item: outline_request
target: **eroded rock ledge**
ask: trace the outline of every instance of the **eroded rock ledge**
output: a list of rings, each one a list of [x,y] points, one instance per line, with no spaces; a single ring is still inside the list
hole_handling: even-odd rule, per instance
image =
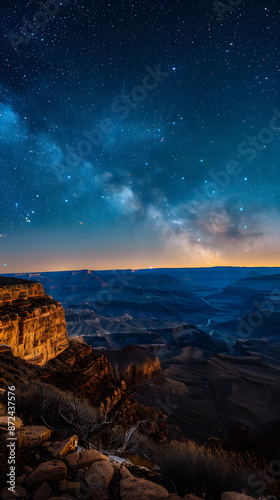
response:
[[[59,302],[53,300],[50,296],[45,294],[42,284],[21,280],[17,280],[10,278],[0,277],[0,343],[9,345],[14,355],[35,364],[43,365],[49,360],[55,357],[68,346],[68,340],[64,310]]]
[[[14,301],[42,297],[45,295],[44,289],[42,284],[40,283],[14,278],[4,277],[0,276],[0,307],[7,305],[11,305]]]

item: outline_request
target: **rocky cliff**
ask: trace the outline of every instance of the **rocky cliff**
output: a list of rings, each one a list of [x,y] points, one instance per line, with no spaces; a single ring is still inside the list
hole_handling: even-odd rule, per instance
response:
[[[45,293],[42,284],[35,282],[15,278],[1,277],[0,275],[0,307],[8,305],[12,305],[15,301],[20,300],[25,300],[35,298],[44,297]]]
[[[120,350],[106,351],[105,355],[112,365],[114,376],[119,380],[124,380],[128,387],[134,386],[156,377],[161,375],[161,367],[159,359],[151,353],[134,346],[130,345]]]
[[[59,302],[53,300],[50,296],[45,294],[42,284],[27,281],[1,277],[0,280],[0,343],[9,345],[14,355],[33,363],[43,365],[50,359],[54,358],[68,346],[68,340],[64,310]]]
[[[133,394],[126,393],[126,382],[119,376],[115,378],[111,364],[105,356],[99,352],[94,352],[90,346],[82,342],[70,340],[67,335],[64,311],[60,303],[53,300],[50,296],[45,294],[42,285],[26,281],[0,277],[0,287],[2,300],[0,307],[0,389],[5,387],[5,380],[18,385],[24,381],[36,380],[55,386],[59,389],[66,392],[70,391],[77,396],[86,399],[103,414],[110,414],[114,415],[115,422],[125,427],[132,425],[139,421],[144,421],[150,435],[160,440],[166,438],[166,418],[162,412],[138,403]],[[140,371],[138,377],[132,379],[128,377],[128,381],[141,380]]]
[[[70,392],[81,398],[88,400],[94,408],[99,409],[102,415],[106,412],[109,416],[115,415],[115,422],[125,427],[133,425],[139,421],[145,421],[145,431],[153,438],[157,440],[164,440],[167,435],[166,417],[163,412],[137,402],[134,395],[126,392],[126,384],[122,381],[117,380],[113,375],[111,366],[106,357],[97,352],[93,352],[91,346],[70,340],[67,348],[54,359],[50,360],[43,366],[37,366],[19,358],[14,357],[9,347],[0,345],[0,394],[7,384],[7,380],[18,387],[24,382],[36,381],[46,383],[68,393]]]
[[[117,422],[123,426],[127,426],[133,425],[140,420],[146,420],[146,428],[151,427],[150,435],[158,440],[165,439],[167,434],[166,425],[166,418],[162,411],[158,411],[151,407],[145,406],[137,402],[134,395],[126,392],[126,384],[123,379],[116,379],[113,372],[114,371],[106,356],[98,352],[94,352],[91,347],[86,344],[70,340],[68,348],[55,359],[51,360],[45,367],[45,373],[41,379],[57,387],[62,390],[68,390],[71,386],[71,391],[88,400],[103,412],[112,413],[117,414]]]

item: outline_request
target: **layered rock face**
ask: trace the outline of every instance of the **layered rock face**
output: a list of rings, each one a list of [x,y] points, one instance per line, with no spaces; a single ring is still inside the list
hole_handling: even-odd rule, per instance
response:
[[[54,358],[68,346],[68,340],[64,310],[59,302],[54,301],[51,297],[45,294],[41,284],[21,280],[17,280],[1,277],[0,282],[0,343],[9,345],[14,355],[33,363],[43,365],[50,359]]]
[[[0,277],[0,307],[8,305],[12,305],[14,301],[20,300],[24,300],[34,298],[44,297],[45,293],[42,284],[35,282],[30,282],[26,280],[19,280],[15,278],[10,278]]]
[[[106,351],[106,356],[112,365],[114,376],[119,380],[124,380],[128,387],[134,386],[161,375],[161,367],[159,359],[151,353],[137,347],[130,345],[120,350]]]

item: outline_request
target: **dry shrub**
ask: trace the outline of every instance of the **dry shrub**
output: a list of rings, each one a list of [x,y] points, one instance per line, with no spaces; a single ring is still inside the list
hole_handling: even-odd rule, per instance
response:
[[[97,410],[89,404],[86,400],[76,397],[72,392],[64,392],[51,385],[37,381],[18,383],[16,389],[16,414],[22,418],[24,425],[46,425],[55,430],[62,432],[78,434],[81,439],[89,439],[92,429],[96,424],[99,418]]]
[[[123,444],[125,433],[125,429],[116,423],[115,415],[108,416],[92,406],[87,400],[78,397],[70,392],[62,391],[54,386],[38,381],[28,381],[16,385],[16,413],[23,421],[24,425],[45,425],[60,434],[64,434],[69,435],[74,433],[78,435],[80,442],[83,446],[93,445],[98,448],[103,449],[115,449],[119,447]],[[1,404],[1,398],[5,399],[7,393],[2,393],[5,395],[0,395],[0,406]]]
[[[175,488],[179,494],[193,493],[201,497],[204,492],[206,500],[220,500],[221,493],[225,491],[233,491],[240,492],[249,490],[248,485],[248,478],[258,467],[258,463],[254,455],[242,455],[232,451],[227,451],[217,447],[212,447],[201,445],[193,441],[179,442],[173,441],[160,447],[154,456],[154,460],[160,467],[162,474],[170,479],[173,483]]]

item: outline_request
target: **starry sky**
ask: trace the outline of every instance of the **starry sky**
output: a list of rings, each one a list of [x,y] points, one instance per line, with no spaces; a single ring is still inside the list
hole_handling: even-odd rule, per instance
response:
[[[277,0],[235,0],[232,4],[207,0],[99,0],[44,0],[40,1],[2,0],[0,28],[1,51],[0,78],[0,272],[27,272],[87,268],[96,269],[230,265],[279,265],[280,235],[280,184],[279,175],[280,153],[280,12]]]

